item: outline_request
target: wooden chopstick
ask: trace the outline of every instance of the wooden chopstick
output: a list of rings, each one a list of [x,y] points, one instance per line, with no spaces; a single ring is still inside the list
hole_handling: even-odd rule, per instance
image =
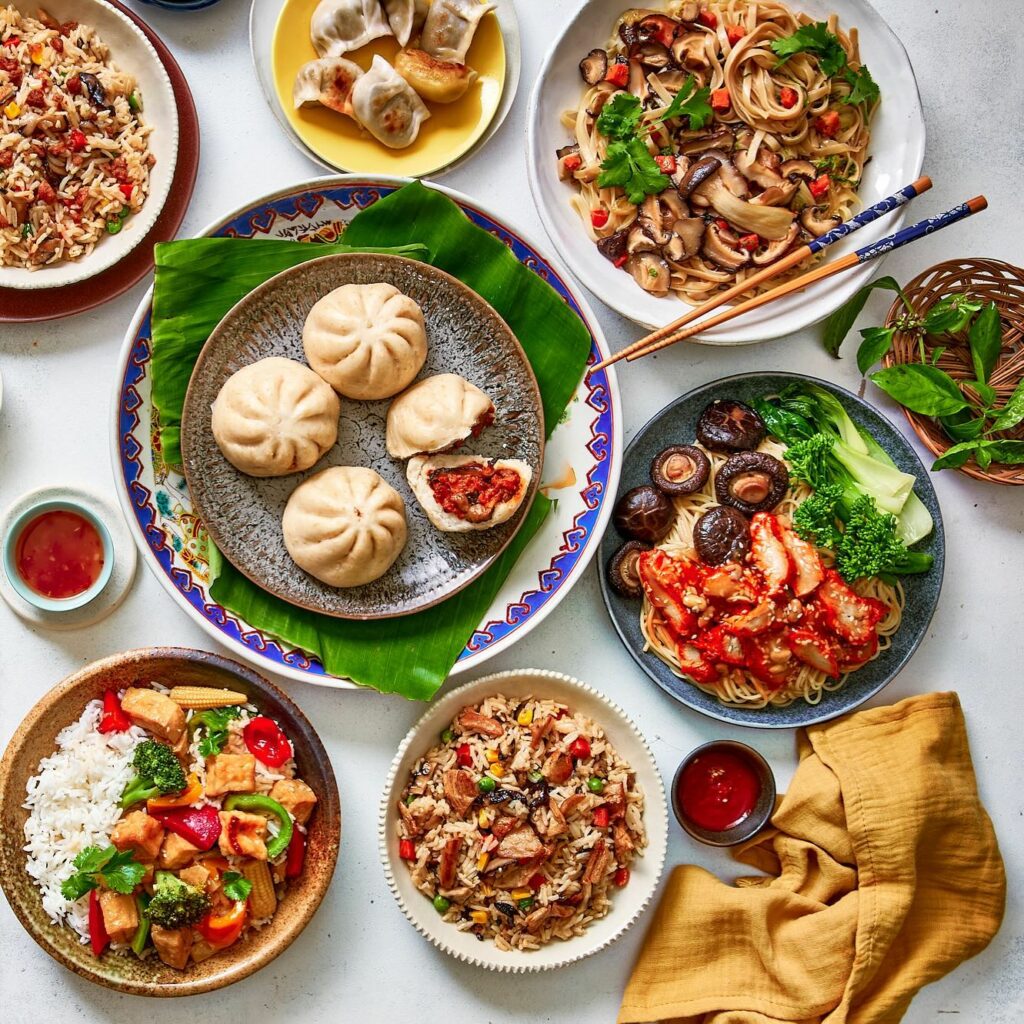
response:
[[[936,217],[926,219],[830,263],[816,267],[807,273],[789,281],[772,290],[745,301],[708,320],[689,326],[641,350],[635,350],[626,357],[630,361],[638,359],[728,321],[792,293],[801,291],[813,284],[833,276],[938,231],[987,208],[987,198],[978,196]]]
[[[932,188],[932,180],[924,175],[916,181],[859,213],[829,232],[800,247],[776,262],[713,297],[666,326],[640,339],[592,367],[588,372],[593,373],[619,361],[674,333],[688,324],[755,287],[784,273],[880,217],[901,207],[917,196]]]

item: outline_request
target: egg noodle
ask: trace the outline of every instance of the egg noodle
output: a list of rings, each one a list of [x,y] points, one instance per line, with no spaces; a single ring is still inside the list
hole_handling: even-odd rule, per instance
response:
[[[705,0],[700,8],[716,16],[716,28],[696,25],[687,30],[705,35],[704,45],[682,68],[701,88],[728,89],[732,106],[699,131],[675,132],[674,151],[697,162],[709,147],[708,139],[731,130],[731,153],[744,151],[752,162],[763,149],[773,154],[772,161],[807,160],[819,173],[828,172],[831,184],[827,196],[814,198],[803,182],[789,208],[815,207],[815,220],[849,219],[859,204],[857,196],[870,139],[869,121],[875,105],[841,103],[852,89],[843,76],[826,77],[813,54],[799,52],[782,63],[770,47],[773,40],[785,38],[815,20],[776,0]],[[585,92],[578,107],[562,114],[562,124],[574,133],[581,160],[581,169],[572,176],[580,191],[570,200],[592,241],[597,242],[632,224],[641,209],[630,202],[621,187],[598,187],[597,180],[610,141],[596,130],[597,112],[617,87],[602,81]],[[671,273],[669,289],[694,306],[763,268],[757,265],[729,271],[698,254],[680,261],[666,259]],[[840,31],[836,14],[827,18],[827,29],[839,39],[852,70],[861,67],[857,30]],[[646,79],[657,98],[644,117],[648,123],[657,120],[674,96],[653,71]],[[829,109],[839,113],[840,126],[833,138],[820,135],[814,121]],[[616,25],[607,49],[610,59],[627,53],[617,29],[631,14],[627,11]],[[804,271],[804,265],[749,291],[753,295]],[[799,99],[789,109],[779,99],[783,88],[795,90]],[[666,5],[664,13],[677,18],[686,4],[677,0]],[[727,27],[740,26],[746,32],[734,45],[728,41]],[[607,210],[609,219],[598,229],[592,223],[592,213]],[[819,232],[802,232],[805,241]],[[651,145],[667,140],[654,135]],[[720,139],[713,148],[724,148]]]
[[[697,683],[681,669],[675,643],[659,612],[645,595],[640,616],[641,628],[646,641],[645,652],[652,652],[677,675],[729,705],[760,709],[769,705],[781,707],[801,699],[812,705],[818,703],[826,692],[838,690],[844,685],[850,673],[835,679],[803,663],[782,688],[772,691],[747,669],[735,668],[712,684]],[[715,477],[727,459],[726,455],[710,451],[697,444],[707,454],[711,467],[708,479],[699,491],[673,499],[676,515],[672,530],[657,546],[673,558],[698,561],[693,541],[695,523],[704,513],[720,504],[715,496]],[[877,656],[891,645],[891,638],[900,627],[905,598],[901,584],[892,586],[877,578],[858,580],[852,587],[857,594],[880,601],[889,610],[875,628],[879,638]],[[791,487],[772,513],[789,524],[796,507],[813,493],[809,485],[791,478]],[[767,439],[757,449],[785,462],[785,447]],[[817,548],[823,563],[831,566],[835,561],[828,550]]]

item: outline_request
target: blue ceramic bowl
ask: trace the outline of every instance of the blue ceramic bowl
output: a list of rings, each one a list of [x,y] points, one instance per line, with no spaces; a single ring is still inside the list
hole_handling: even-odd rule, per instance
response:
[[[161,8],[171,10],[179,10],[192,11],[210,7],[220,1],[218,0],[181,0],[181,2],[175,2],[175,0],[140,0],[140,2]]]
[[[638,485],[650,483],[649,468],[654,455],[669,445],[693,443],[698,418],[705,407],[715,399],[736,399],[750,404],[757,399],[773,395],[795,380],[814,383],[836,397],[856,424],[867,429],[900,469],[917,477],[916,492],[934,519],[934,532],[914,547],[932,554],[935,562],[928,573],[903,578],[906,600],[902,623],[887,650],[851,675],[840,689],[825,693],[816,706],[799,700],[784,707],[742,708],[729,706],[673,673],[660,659],[644,650],[645,642],[640,626],[638,602],[621,597],[608,586],[604,567],[625,539],[610,525],[601,541],[600,556],[602,592],[611,620],[627,650],[645,673],[675,699],[707,716],[733,724],[757,728],[793,728],[830,720],[859,706],[887,685],[907,663],[925,635],[938,601],[944,571],[944,533],[938,501],[927,472],[908,441],[891,423],[865,401],[827,381],[793,373],[767,372],[743,374],[724,378],[691,391],[661,410],[641,429],[624,453],[619,495]]]
[[[48,612],[65,612],[83,607],[100,594],[107,584],[111,576],[114,562],[114,552],[112,540],[105,524],[88,508],[73,500],[63,499],[43,501],[29,507],[12,521],[3,540],[3,568],[13,588],[26,601],[35,607]],[[96,529],[102,542],[104,561],[100,574],[91,587],[79,594],[69,598],[61,599],[48,598],[36,592],[23,581],[16,567],[16,547],[19,536],[26,525],[40,515],[52,511],[69,511],[80,515]]]

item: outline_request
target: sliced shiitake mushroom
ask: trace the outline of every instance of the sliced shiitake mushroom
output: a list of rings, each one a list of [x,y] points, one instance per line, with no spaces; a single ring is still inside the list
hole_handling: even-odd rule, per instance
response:
[[[634,44],[629,50],[630,61],[637,60],[648,68],[658,70],[669,67],[672,63],[672,55],[668,47],[654,39],[647,39]]]
[[[705,225],[703,219],[699,217],[689,217],[675,222],[673,226],[673,232],[683,243],[684,256],[688,258],[697,254],[700,249],[705,231]]]
[[[714,222],[706,226],[701,250],[703,255],[721,269],[733,272],[750,264],[751,260],[750,253],[728,245],[721,230]]]
[[[627,255],[628,247],[629,229],[621,229],[606,237],[599,239],[596,244],[600,253],[611,262],[616,263],[623,259]]]
[[[693,164],[678,184],[678,191],[683,198],[688,198],[693,192],[697,188],[714,175],[721,166],[721,161],[714,157],[705,157]]]
[[[781,183],[767,188],[761,193],[750,200],[752,205],[775,206],[787,206],[800,186],[798,181],[782,181]]]
[[[676,63],[687,69],[695,70],[709,66],[710,61],[705,41],[707,37],[705,33],[697,32],[690,32],[676,38],[672,46],[672,56]]]
[[[704,153],[705,158],[711,158],[718,159],[720,163],[719,177],[729,191],[738,198],[745,199],[750,196],[749,184],[726,153],[719,150],[709,150]]]
[[[720,399],[712,402],[703,411],[696,426],[696,436],[702,445],[712,451],[731,452],[755,449],[763,440],[766,434],[765,424],[757,412],[743,402],[729,399]]]
[[[724,127],[713,132],[694,135],[690,133],[683,133],[680,142],[680,151],[687,154],[703,153],[712,150],[720,150],[726,153],[732,152],[735,144],[735,138],[733,132],[729,129]]]
[[[637,283],[646,291],[656,296],[662,297],[668,294],[671,282],[671,272],[667,263],[656,252],[640,252],[631,256],[626,265],[627,269]]]
[[[613,512],[613,522],[619,533],[628,538],[653,544],[662,539],[670,529],[674,518],[674,511],[671,501],[660,491],[650,485],[643,485],[626,492],[617,502]]]
[[[643,590],[638,566],[640,554],[651,549],[651,545],[634,539],[626,542],[610,558],[606,568],[606,577],[609,584],[615,592],[626,598],[637,599],[642,598]]]
[[[626,250],[631,254],[657,251],[658,247],[654,239],[648,232],[646,224],[636,221],[628,230]]]
[[[789,234],[784,239],[771,242],[762,250],[754,253],[753,262],[756,266],[767,266],[779,259],[790,250],[800,234],[800,227],[795,222],[791,227]]]
[[[837,216],[829,216],[825,207],[809,207],[800,214],[800,223],[812,236],[816,238],[829,232],[842,223],[841,218]]]
[[[567,159],[572,156],[576,156],[580,153],[580,148],[578,144],[572,144],[559,148],[556,152],[556,156],[558,160],[558,174],[560,180],[567,180],[573,176],[573,172],[568,167],[566,163]]]
[[[658,13],[651,13],[637,23],[637,33],[640,40],[644,41],[654,39],[666,45],[673,39],[682,26],[674,18]]]
[[[814,179],[818,173],[814,166],[809,161],[803,160],[790,160],[780,164],[779,173],[786,178],[801,178],[809,181]]]
[[[579,68],[581,75],[586,83],[591,86],[596,85],[606,78],[608,69],[608,54],[604,49],[596,48],[580,61]]]
[[[656,455],[651,464],[650,473],[653,484],[664,493],[675,496],[689,494],[702,488],[710,475],[710,462],[705,452],[694,445],[674,445],[664,449]]]
[[[766,453],[754,451],[743,451],[731,456],[718,471],[715,482],[716,499],[724,505],[728,505],[748,515],[774,509],[785,495],[789,484],[789,472],[784,463]]]
[[[766,189],[782,185],[784,179],[779,173],[761,163],[759,159],[751,159],[747,151],[743,150],[736,153],[733,158],[737,168],[745,177]]]
[[[739,562],[750,549],[750,532],[749,523],[745,516],[735,508],[720,505],[709,510],[698,519],[693,530],[694,545],[701,561],[708,565],[716,566],[729,562]]]

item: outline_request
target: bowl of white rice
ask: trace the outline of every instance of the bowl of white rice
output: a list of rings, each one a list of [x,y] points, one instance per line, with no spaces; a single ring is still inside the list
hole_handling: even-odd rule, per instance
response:
[[[86,280],[112,267],[143,241],[162,211],[173,181],[178,147],[178,115],[170,79],[150,41],[131,19],[103,0],[0,0],[0,287],[23,289],[55,288]]]
[[[86,666],[51,689],[20,724],[0,762],[0,886],[17,918],[38,945],[58,962],[88,980],[126,993],[154,996],[185,996],[218,989],[251,975],[286,949],[299,935],[318,908],[332,879],[340,843],[341,815],[338,790],[329,757],[309,722],[288,696],[254,671],[219,655],[182,648],[155,648],[126,652]],[[306,833],[305,860],[300,877],[292,879],[271,920],[251,928],[230,947],[181,971],[167,966],[155,955],[141,959],[124,946],[112,946],[101,956],[94,956],[89,941],[87,900],[70,902],[61,895],[61,882],[74,873],[73,859],[88,846],[105,846],[122,812],[118,800],[132,772],[130,761],[135,745],[148,735],[134,725],[127,731],[100,732],[104,692],[131,686],[165,687],[188,686],[224,688],[243,693],[251,705],[280,724],[292,745],[296,769],[317,795],[317,806]],[[23,958],[29,950],[11,948],[7,953]]]
[[[503,972],[521,973],[560,968],[606,948],[632,925],[650,902],[661,876],[666,852],[668,817],[664,787],[647,742],[621,708],[589,686],[563,674],[541,670],[517,670],[484,677],[452,691],[432,706],[401,743],[384,788],[379,815],[379,847],[389,885],[404,915],[425,938],[450,955],[474,965]]]

